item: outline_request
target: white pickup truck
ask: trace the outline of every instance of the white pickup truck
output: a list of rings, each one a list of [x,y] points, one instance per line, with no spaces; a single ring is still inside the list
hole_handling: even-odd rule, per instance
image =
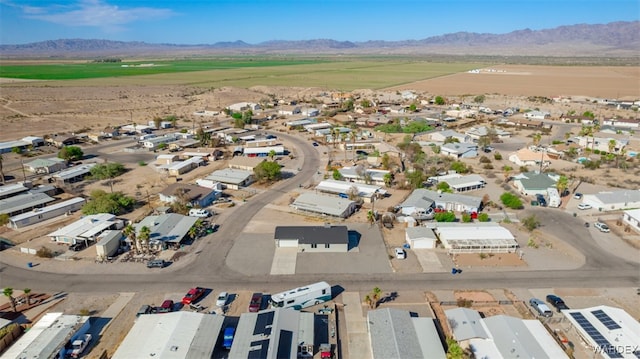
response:
[[[85,350],[89,344],[92,338],[91,334],[86,334],[82,337],[77,339],[72,342],[72,350],[70,356],[73,358],[79,358]]]

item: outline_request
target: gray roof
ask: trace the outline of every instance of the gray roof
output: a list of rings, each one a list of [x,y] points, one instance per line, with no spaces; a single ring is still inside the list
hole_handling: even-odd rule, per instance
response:
[[[373,358],[397,359],[412,358],[446,358],[446,356],[432,318],[412,318],[409,311],[390,308],[368,311],[368,326],[370,334]],[[428,353],[422,350],[428,348]]]
[[[492,316],[484,319],[484,323],[491,333],[495,345],[503,356],[514,358],[542,358],[547,357],[547,354],[536,339],[525,325],[521,319],[503,315]]]
[[[428,208],[433,206],[434,202],[428,195],[431,191],[424,189],[415,189],[407,198],[404,202],[400,204],[400,207],[409,207]]]
[[[29,193],[25,193],[11,197],[0,200],[0,213],[5,213],[12,214],[23,211],[32,209],[32,208],[44,205],[45,204],[56,200],[44,193],[37,193],[33,194]]]
[[[550,187],[555,187],[556,181],[550,178],[548,174],[544,173],[526,172],[513,179],[519,179],[524,189],[534,190],[535,189],[546,189]]]
[[[60,163],[65,162],[65,160],[64,159],[56,158],[47,158],[45,159],[36,159],[27,163],[25,163],[25,166],[32,167],[32,168],[47,167]]]
[[[617,190],[619,191],[605,192],[600,192],[595,194],[595,198],[596,197],[604,204],[630,203],[631,202],[640,202],[640,190]]]
[[[147,226],[151,231],[150,240],[166,241],[167,242],[178,243],[181,241],[198,219],[197,217],[186,216],[174,213],[170,213],[153,216],[148,216],[138,223],[134,225],[138,233],[143,226]]]
[[[314,332],[313,320],[302,320],[306,316],[313,318],[314,313],[297,311],[290,308],[279,308],[261,311],[257,313],[242,313],[236,329],[233,344],[229,353],[229,358],[256,358],[265,359],[288,358],[296,358],[297,348],[303,338]]]
[[[457,143],[453,142],[455,143],[448,143],[444,144],[441,146],[441,150],[444,149],[448,151],[448,152],[457,153],[463,153],[474,150],[473,151],[477,150],[477,144],[463,143]]]
[[[275,230],[275,239],[297,239],[300,244],[337,244],[348,243],[348,230],[346,226],[278,226]]]
[[[489,338],[489,334],[485,330],[480,315],[477,311],[461,307],[452,309],[445,310],[445,314],[450,327],[453,331],[454,337],[457,341],[462,341],[474,338],[482,338],[486,339]]]
[[[307,211],[339,217],[343,217],[345,218],[352,214],[355,209],[356,203],[353,201],[333,196],[325,196],[312,193],[303,193],[297,198],[291,206],[297,209]]]
[[[96,166],[96,163],[85,164],[80,166],[74,167],[61,171],[53,176],[60,179],[65,180],[73,178],[80,176],[89,174],[92,167]]]
[[[483,183],[487,184],[486,183],[485,179],[481,176],[477,174],[468,175],[456,178],[450,178],[442,180],[442,182],[446,182],[448,184],[453,188],[462,188],[467,186],[478,185]]]
[[[28,191],[30,187],[25,186],[22,182],[18,183],[0,186],[0,198],[9,197],[12,195]]]
[[[417,226],[413,227],[408,227],[405,229],[407,237],[410,239],[427,238],[433,239],[437,239],[437,237],[435,233],[434,232],[433,228],[429,228],[424,226]]]
[[[236,169],[227,168],[215,171],[204,179],[225,183],[236,184],[238,185],[245,181],[253,175],[253,171],[248,171]]]

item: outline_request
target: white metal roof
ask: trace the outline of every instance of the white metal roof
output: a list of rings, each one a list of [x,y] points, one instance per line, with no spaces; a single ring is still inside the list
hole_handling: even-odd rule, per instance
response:
[[[47,235],[50,237],[85,238],[89,238],[94,235],[99,233],[114,224],[115,215],[108,213],[99,213],[101,214],[90,215],[83,217],[76,221]]]
[[[138,233],[143,226],[147,226],[151,230],[150,240],[164,241],[178,243],[184,238],[190,229],[198,219],[197,217],[186,216],[174,213],[168,213],[155,216],[148,216],[134,226]]]
[[[449,178],[441,180],[447,183],[451,187],[455,189],[485,184],[486,182],[482,176],[475,174],[470,175],[457,177],[455,178]]]
[[[387,173],[391,172],[387,170],[365,169],[364,172],[369,175],[370,175],[372,180],[377,181],[384,181],[384,177]],[[356,167],[344,167],[338,170],[342,176],[346,178],[357,178],[355,179],[362,177],[358,173]]]
[[[27,187],[22,183],[14,183],[16,184],[12,184],[1,186],[0,187],[0,198],[5,197],[18,193],[25,192],[30,189]]]
[[[215,171],[206,177],[204,178],[207,180],[218,181],[216,182],[235,184],[239,184],[253,176],[253,172],[249,171],[242,170],[236,169],[227,168]]]
[[[435,230],[439,237],[445,248],[450,249],[476,247],[482,247],[486,248],[493,247],[517,247],[518,245],[512,233],[507,229],[496,223],[490,222],[480,222],[476,223],[438,223]]]
[[[146,358],[165,359],[187,359],[196,358],[209,359],[212,355],[224,321],[224,316],[215,315],[184,311],[161,314],[146,314],[139,317],[112,357],[114,359]]]
[[[178,170],[182,168],[190,166],[194,164],[199,164],[203,162],[204,162],[202,157],[196,156],[197,157],[192,157],[184,161],[180,161],[172,163],[172,164],[167,167],[168,170]]]
[[[53,201],[56,200],[45,193],[24,193],[11,197],[0,200],[0,213],[6,213],[10,214],[18,212],[25,210],[29,210],[34,207],[40,206]]]
[[[74,198],[47,206],[43,208],[38,208],[33,210],[29,212],[24,213],[11,217],[10,221],[19,221],[31,217],[41,215],[44,213],[50,212],[62,208],[79,203],[85,202],[85,199],[80,197],[74,197]]]
[[[316,187],[317,190],[322,191],[334,193],[348,193],[352,187],[356,188],[358,196],[363,197],[371,197],[377,192],[381,192],[381,187],[379,186],[356,183],[328,179],[320,182]]]
[[[53,312],[55,313],[47,313],[37,322],[21,337],[2,354],[3,359],[44,358],[54,357],[60,349],[79,328],[80,325],[87,321],[90,317],[73,315],[63,315],[63,313]]]
[[[489,334],[483,324],[480,315],[477,311],[462,307],[445,310],[445,314],[450,327],[453,331],[454,338],[458,341],[462,341],[475,338],[480,338],[485,339],[489,338]]]
[[[254,154],[269,153],[269,152],[273,151],[277,154],[278,154],[284,153],[285,149],[284,146],[267,146],[265,147],[258,147],[244,148],[243,152],[245,155],[250,154]]]
[[[74,167],[61,171],[54,175],[54,177],[65,180],[77,177],[77,176],[84,175],[89,173],[92,167],[96,166],[96,163],[90,163]]]

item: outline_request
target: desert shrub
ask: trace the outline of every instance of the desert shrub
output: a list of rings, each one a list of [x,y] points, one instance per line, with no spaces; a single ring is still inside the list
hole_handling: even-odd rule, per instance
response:
[[[481,222],[488,222],[490,219],[488,214],[486,213],[480,213],[478,216],[478,221]]]
[[[533,232],[532,231],[540,226],[540,223],[535,216],[536,215],[530,215],[530,216],[523,218],[521,222],[524,228],[525,227],[529,232]]]
[[[480,163],[491,163],[491,161],[488,157],[484,156],[482,156],[479,160]]]
[[[502,156],[499,152],[495,152],[494,155],[494,159],[497,160],[502,160]]]
[[[473,304],[473,300],[469,299],[462,298],[458,298],[456,301],[458,307],[470,308]]]
[[[440,212],[435,214],[434,219],[437,222],[454,222],[456,221],[456,217],[454,213],[452,212]]]
[[[467,223],[469,223],[473,221],[470,214],[466,213],[463,213],[461,218],[462,222]]]
[[[483,169],[494,169],[494,166],[490,163],[486,163],[483,167]]]
[[[54,254],[52,250],[44,246],[41,247],[41,248],[36,251],[36,256],[40,258],[50,258],[54,257]]]
[[[521,199],[517,196],[509,192],[504,192],[500,197],[501,202],[507,207],[513,209],[518,209],[522,208],[522,203]]]

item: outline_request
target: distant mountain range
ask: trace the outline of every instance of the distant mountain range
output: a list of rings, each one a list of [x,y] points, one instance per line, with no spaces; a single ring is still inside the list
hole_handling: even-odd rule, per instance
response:
[[[432,54],[453,55],[500,56],[595,57],[627,57],[636,58],[640,56],[640,20],[631,22],[614,22],[606,24],[580,24],[541,30],[523,29],[504,34],[496,34],[460,32],[431,37],[420,40],[355,42],[324,39],[293,41],[280,40],[251,44],[241,41],[194,45],[164,44],[87,39],[62,39],[16,45],[0,45],[0,56],[4,58],[58,57],[73,58],[151,56],[173,56],[229,54],[281,54],[410,55]]]

